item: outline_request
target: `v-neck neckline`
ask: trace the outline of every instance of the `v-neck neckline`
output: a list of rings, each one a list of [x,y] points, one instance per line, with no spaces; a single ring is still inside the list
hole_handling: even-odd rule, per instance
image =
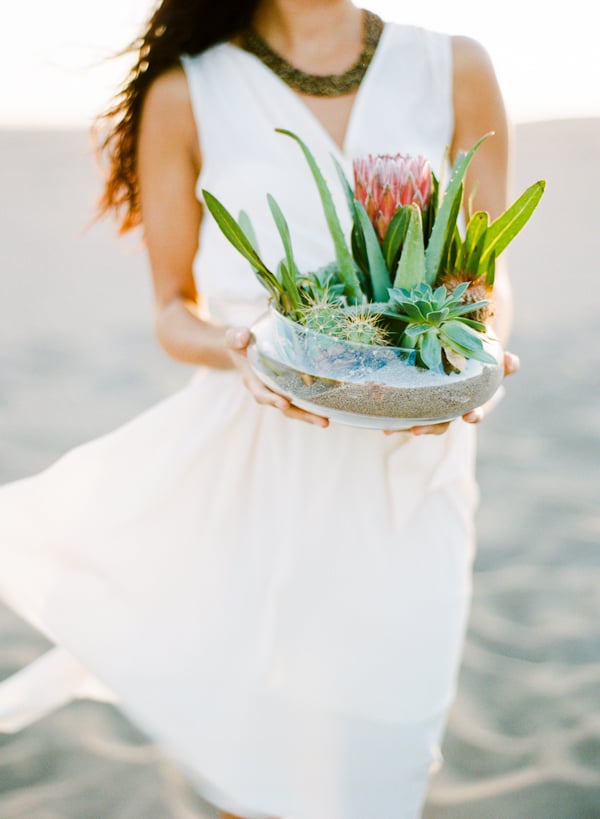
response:
[[[249,59],[265,73],[275,81],[305,118],[311,121],[313,125],[322,135],[339,158],[345,161],[349,160],[348,152],[350,140],[354,129],[359,110],[361,106],[376,65],[380,60],[390,27],[389,23],[385,22],[369,65],[360,83],[352,103],[341,146],[334,138],[322,121],[306,103],[301,95],[297,93],[255,55],[228,41],[223,44]]]

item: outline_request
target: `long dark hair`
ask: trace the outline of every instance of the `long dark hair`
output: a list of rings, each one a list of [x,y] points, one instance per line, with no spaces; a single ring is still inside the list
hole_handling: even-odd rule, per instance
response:
[[[122,233],[140,224],[139,190],[136,167],[137,140],[142,103],[149,86],[160,75],[177,64],[182,54],[197,55],[217,43],[226,40],[248,24],[258,4],[257,0],[162,0],[149,19],[142,34],[123,53],[134,54],[134,64],[108,110],[99,116],[93,126],[93,135],[101,165],[105,168],[104,188],[99,204],[99,215],[115,212]]]

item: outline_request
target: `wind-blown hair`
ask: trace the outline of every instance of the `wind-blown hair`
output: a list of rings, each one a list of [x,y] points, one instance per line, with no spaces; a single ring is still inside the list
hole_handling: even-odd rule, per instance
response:
[[[104,189],[99,204],[99,216],[115,212],[122,234],[141,223],[137,168],[137,142],[141,110],[145,95],[152,82],[165,71],[177,65],[182,54],[197,55],[217,43],[228,39],[250,22],[259,0],[162,0],[149,19],[142,34],[122,53],[134,55],[134,64],[107,111],[99,116],[94,124],[93,133],[100,162],[105,169]]]

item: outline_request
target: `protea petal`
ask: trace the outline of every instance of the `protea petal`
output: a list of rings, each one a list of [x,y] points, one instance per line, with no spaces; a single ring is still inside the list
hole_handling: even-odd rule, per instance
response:
[[[370,219],[382,241],[388,226],[395,213],[403,206],[416,203],[422,211],[428,207],[432,191],[432,175],[429,161],[422,156],[413,157],[399,153],[395,155],[379,155],[357,158],[353,164],[356,199],[364,204]]]

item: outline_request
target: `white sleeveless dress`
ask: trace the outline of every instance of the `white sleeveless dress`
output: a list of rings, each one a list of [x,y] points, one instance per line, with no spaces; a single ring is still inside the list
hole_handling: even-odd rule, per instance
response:
[[[114,699],[127,715],[178,761],[200,793],[218,806],[247,817],[303,819],[414,819],[420,813],[430,772],[440,763],[439,745],[455,686],[470,598],[473,551],[472,520],[478,494],[473,476],[474,428],[458,420],[444,436],[393,435],[334,424],[324,431],[255,404],[236,372],[198,368],[184,388],[111,433],[72,450],[40,474],[0,487],[0,597],[58,646],[0,685],[0,730],[15,731],[77,695]],[[184,61],[205,165],[197,189],[208,188],[233,210],[244,209],[252,216],[263,257],[273,265],[283,254],[266,202],[266,191],[276,196],[290,224],[300,267],[320,266],[334,257],[315,187],[296,143],[273,131],[278,126],[297,132],[314,151],[343,215],[346,208],[329,154],[334,154],[351,174],[351,157],[372,152],[424,153],[438,166],[453,131],[450,38],[416,28],[388,24],[357,96],[342,152],[296,94],[254,57],[227,43]],[[229,246],[207,214],[195,267],[197,285],[214,320],[249,325],[267,307],[266,295],[245,261]]]

